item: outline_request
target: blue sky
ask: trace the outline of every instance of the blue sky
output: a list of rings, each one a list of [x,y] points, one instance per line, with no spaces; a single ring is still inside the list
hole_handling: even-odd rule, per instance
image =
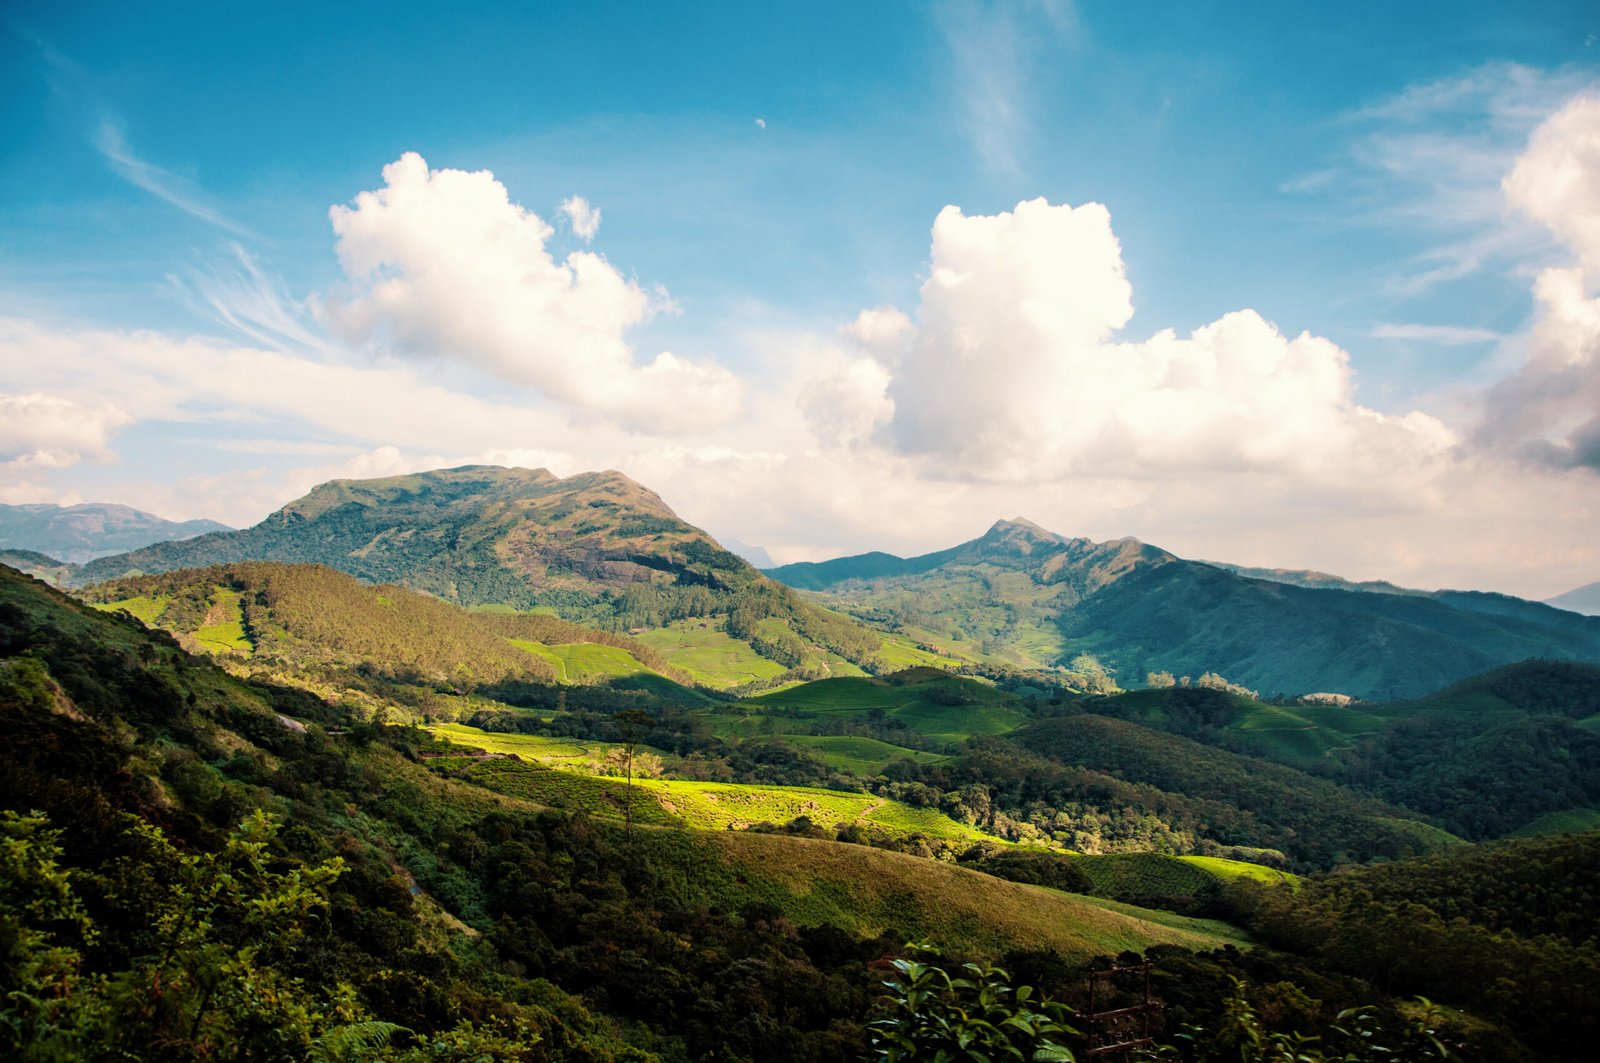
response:
[[[119,500],[175,516],[252,522],[323,476],[373,474],[447,460],[543,460],[560,474],[613,465],[652,485],[688,518],[791,560],[869,548],[932,550],[1020,513],[1070,535],[1135,535],[1190,555],[1548,595],[1600,576],[1585,524],[1597,497],[1586,449],[1590,375],[1565,382],[1560,410],[1529,397],[1554,390],[1529,368],[1591,358],[1568,313],[1535,292],[1541,272],[1585,262],[1584,201],[1540,205],[1561,159],[1587,160],[1586,113],[1574,112],[1515,197],[1501,186],[1542,128],[1591,95],[1600,76],[1600,13],[1592,3],[1341,5],[1111,3],[420,5],[55,4],[18,2],[0,26],[0,313],[8,322],[0,394],[19,397],[0,458],[0,500]],[[575,299],[482,274],[502,260],[469,244],[493,227],[564,269],[593,254],[607,271]],[[399,189],[383,172],[409,151],[426,161],[411,177],[441,212],[358,211],[358,194]],[[295,391],[349,387],[348,403],[457,413],[341,416]],[[1163,329],[1183,340],[1240,310],[1277,329],[1232,328],[1168,350]],[[548,239],[493,206],[494,190],[549,225]],[[588,240],[561,205],[577,195],[601,218]],[[935,291],[939,265],[984,282]],[[872,335],[857,315],[886,307],[899,316]],[[1060,299],[1075,309],[1032,322],[1030,307]],[[406,305],[382,302],[382,278],[401,279]],[[343,205],[361,232],[336,233],[329,209]],[[461,239],[423,246],[444,224],[468,226]],[[441,170],[485,175],[445,190]],[[1293,348],[1303,331],[1329,346]],[[1019,210],[1042,196],[1057,212]]]

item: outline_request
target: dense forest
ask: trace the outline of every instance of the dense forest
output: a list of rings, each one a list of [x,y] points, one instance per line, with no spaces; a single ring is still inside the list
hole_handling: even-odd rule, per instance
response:
[[[227,672],[129,615],[99,613],[9,570],[0,574],[0,834],[0,979],[7,988],[0,1037],[12,1058],[310,1059],[832,1060],[883,1056],[895,1037],[921,1038],[955,989],[911,1010],[884,986],[970,961],[1063,1004],[1060,1042],[1076,1053],[1087,1048],[1085,961],[1015,940],[963,938],[927,965],[910,928],[818,919],[804,894],[738,886],[751,872],[710,839],[645,814],[631,830],[616,817],[547,807],[509,792],[508,778],[457,773],[480,763],[409,725],[383,725],[300,689]],[[734,741],[705,732],[689,710],[659,705],[635,737],[668,754],[746,778],[856,787],[923,803],[993,832],[995,842],[944,855],[988,876],[1224,917],[1261,941],[1254,949],[1150,947],[1163,1014],[1156,1032],[1186,1058],[1264,1058],[1273,1044],[1332,1054],[1354,1030],[1408,1059],[1436,1058],[1439,1045],[1466,1059],[1581,1058],[1595,1012],[1594,834],[1539,839],[1319,873],[1292,889],[1185,875],[1164,897],[1142,890],[1139,865],[1095,864],[1058,852],[1006,848],[1005,833],[1030,822],[1142,861],[1182,850],[1270,859],[1258,843],[1276,838],[1285,860],[1308,869],[1438,840],[1412,825],[1356,843],[1389,809],[1303,774],[1189,742],[1161,767],[1162,736],[1130,749],[1124,723],[1041,701],[1038,718],[1011,738],[973,738],[948,760],[895,762],[874,779],[845,775],[782,741]],[[626,722],[600,701],[548,717],[492,711],[527,728],[622,735]],[[774,826],[773,842],[804,854],[891,841],[799,823]],[[1405,1001],[1421,993],[1468,1012],[1424,1013]],[[896,855],[933,871],[940,860]],[[1551,1021],[1520,1021],[1534,1007]]]

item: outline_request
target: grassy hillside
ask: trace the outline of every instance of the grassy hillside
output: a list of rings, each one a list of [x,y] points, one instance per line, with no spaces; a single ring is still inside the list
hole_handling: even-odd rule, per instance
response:
[[[825,680],[757,696],[745,705],[759,715],[781,720],[779,732],[806,733],[801,727],[815,727],[830,721],[878,719],[895,721],[932,742],[946,744],[963,741],[971,736],[1001,734],[1020,726],[1029,717],[1019,698],[978,681],[950,675],[935,669],[918,668],[879,678],[842,678]]]
[[[1204,920],[1184,920],[1166,913],[1122,909],[1040,887],[1008,882],[962,868],[895,853],[811,839],[727,832],[708,836],[724,858],[720,865],[684,869],[694,887],[713,903],[732,904],[743,898],[771,904],[797,925],[840,924],[865,934],[952,941],[971,952],[995,956],[1023,941],[1029,948],[1056,950],[1063,958],[1078,962],[1165,942],[1202,950],[1247,942],[1226,924]]]
[[[374,675],[397,682],[471,690],[508,682],[605,684],[619,681],[642,682],[660,696],[687,701],[704,700],[684,684],[691,680],[636,640],[534,614],[479,614],[399,587],[363,585],[348,575],[320,566],[244,563],[115,580],[79,592],[100,609],[129,611],[146,623],[171,632],[195,649],[237,657],[290,676],[310,671],[320,675]]]
[[[635,779],[635,813],[648,808],[652,821],[675,823],[702,830],[743,830],[758,824],[782,825],[802,817],[831,832],[849,824],[892,837],[918,835],[937,841],[973,843],[993,839],[975,828],[954,821],[934,810],[913,807],[865,793],[850,793],[810,787],[759,785],[673,779],[641,778]],[[463,776],[552,807],[582,808],[614,819],[624,815],[625,782],[583,773],[596,769],[607,753],[620,748],[617,744],[555,739],[519,734],[493,734],[468,726],[446,724],[429,729],[436,735],[458,745],[533,760],[548,771],[529,771],[527,766],[499,761],[464,766]]]
[[[1396,713],[1390,708],[1362,703],[1349,705],[1305,704],[1273,705],[1251,697],[1219,689],[1170,687],[1129,692],[1088,700],[1082,704],[1089,711],[1257,755],[1302,768],[1331,765],[1333,754],[1379,732]]]

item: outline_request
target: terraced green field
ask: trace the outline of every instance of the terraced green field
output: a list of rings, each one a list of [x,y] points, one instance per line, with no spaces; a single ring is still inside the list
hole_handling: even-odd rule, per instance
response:
[[[1506,836],[1514,838],[1532,837],[1549,834],[1576,833],[1600,829],[1600,810],[1589,808],[1576,808],[1544,815]]]
[[[630,801],[629,790],[623,780],[578,774],[574,772],[502,758],[479,761],[453,774],[498,792],[528,800],[547,807],[586,812],[611,819],[625,819]],[[634,823],[681,826],[681,822],[666,811],[645,792],[636,789],[631,796]]]
[[[1291,883],[1298,880],[1298,876],[1259,864],[1217,857],[1190,855],[1177,858],[1184,862],[1208,872],[1224,882],[1244,878],[1272,884]]]
[[[105,611],[112,612],[121,610],[129,612],[147,625],[154,627],[157,620],[171,602],[170,595],[152,597],[146,596],[130,598],[108,603],[93,603],[93,607]]]
[[[479,748],[492,753],[513,754],[532,761],[553,762],[603,756],[610,750],[621,747],[611,744],[535,735],[488,732],[467,725],[449,723],[432,725],[426,729],[435,735],[458,745]]]
[[[671,664],[681,669],[701,684],[716,689],[726,689],[757,680],[774,678],[785,671],[784,666],[756,654],[749,645],[728,636],[718,621],[688,620],[676,622],[665,628],[643,632],[636,636],[641,642],[660,653]]]
[[[624,650],[616,647],[589,643],[577,643],[546,645],[526,640],[508,639],[517,647],[551,662],[555,668],[558,682],[578,683],[611,678],[655,673]]]
[[[1017,698],[974,680],[944,675],[930,669],[906,681],[882,678],[839,678],[816,681],[789,690],[766,692],[741,704],[744,709],[781,714],[779,730],[799,734],[807,730],[801,721],[819,717],[865,717],[875,710],[938,742],[956,743],[973,736],[1003,734],[1026,722],[1028,717]]]
[[[883,644],[876,656],[885,673],[916,667],[928,667],[943,668],[968,663],[962,659],[945,654],[929,652],[917,646],[913,640],[902,635],[883,633]]]
[[[957,822],[939,813],[868,795],[802,787],[765,787],[738,784],[673,780],[642,780],[637,785],[654,794],[664,809],[692,827],[707,830],[739,830],[756,823],[783,824],[803,815],[825,829],[852,823],[898,836],[922,834],[936,840],[996,842],[994,837]]]
[[[247,636],[244,626],[239,592],[226,588],[218,588],[212,599],[212,609],[209,615],[222,617],[219,621],[199,628],[194,636],[207,651],[227,653],[252,653],[254,648]]]
[[[1098,894],[1127,897],[1192,897],[1208,887],[1243,878],[1274,884],[1296,881],[1296,876],[1260,865],[1216,857],[1180,856],[1152,853],[1119,853],[1072,857],[1074,864],[1088,875]]]
[[[865,794],[801,787],[772,787],[678,780],[635,779],[637,801],[661,811],[668,820],[704,830],[740,829],[759,823],[785,824],[803,815],[825,829],[852,823],[897,836],[921,834],[937,840],[996,842],[996,838],[954,821],[934,810],[918,808]],[[514,755],[552,769],[574,768],[584,760],[601,758],[617,745],[528,735],[491,733],[461,724],[437,724],[428,729],[435,735],[461,746]],[[614,800],[622,781],[555,769],[553,775],[529,775],[513,772],[515,789],[506,792],[558,808],[581,807],[602,815],[622,814]],[[472,768],[465,775],[498,789],[498,773],[510,772],[509,761],[484,761],[497,767]]]
[[[905,757],[919,763],[934,763],[948,758],[937,754],[909,749],[867,737],[785,734],[784,740],[813,753],[830,766],[847,770],[864,777],[880,774],[889,763]]]

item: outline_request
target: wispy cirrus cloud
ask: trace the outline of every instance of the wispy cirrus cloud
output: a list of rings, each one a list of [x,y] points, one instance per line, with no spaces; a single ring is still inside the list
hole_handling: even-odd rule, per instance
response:
[[[953,0],[938,7],[936,21],[949,51],[953,84],[961,127],[986,169],[1004,175],[1016,175],[1022,170],[1026,140],[1031,131],[1030,102],[1042,42],[1069,34],[1076,26],[1075,10],[1069,0],[1036,0],[1026,3],[994,3],[983,0]]]
[[[1484,343],[1497,342],[1505,337],[1502,333],[1487,329],[1463,326],[1392,322],[1377,325],[1367,332],[1370,338],[1434,344],[1445,346],[1465,346]]]
[[[1420,296],[1455,281],[1490,271],[1518,270],[1555,248],[1546,231],[1508,210],[1500,182],[1517,161],[1534,129],[1568,100],[1600,82],[1589,69],[1544,70],[1497,61],[1445,78],[1416,85],[1343,116],[1342,124],[1354,133],[1342,180],[1327,187],[1351,199],[1351,214],[1379,227],[1423,232],[1428,245],[1410,258],[1388,284],[1392,293],[1402,297]]]
[[[120,126],[110,119],[102,119],[93,135],[93,144],[116,173],[130,183],[196,218],[238,236],[253,237],[251,230],[229,218],[186,179],[138,156],[128,143]]]

